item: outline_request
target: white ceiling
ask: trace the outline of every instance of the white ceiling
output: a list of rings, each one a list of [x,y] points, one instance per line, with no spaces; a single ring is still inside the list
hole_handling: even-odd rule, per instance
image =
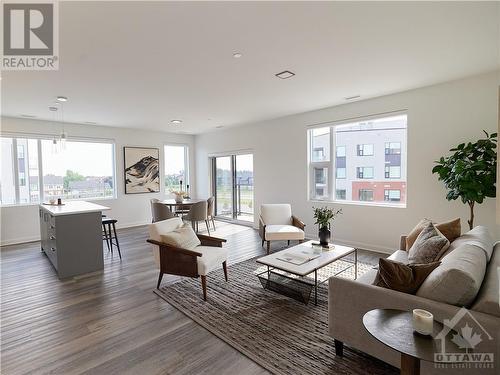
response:
[[[65,2],[60,4],[60,71],[2,72],[2,115],[9,116],[33,115],[43,119],[52,119],[48,107],[57,95],[66,95],[70,100],[65,106],[65,120],[69,122],[95,122],[100,125],[195,133],[293,114],[347,102],[343,98],[360,94],[361,99],[433,84],[496,69],[499,65],[499,2],[348,3],[334,2],[310,3],[273,2],[206,3],[124,2]],[[297,74],[289,80],[278,79],[273,74],[289,69]],[[182,125],[171,125],[171,119],[183,119]],[[233,59],[233,52],[241,52],[244,57]]]

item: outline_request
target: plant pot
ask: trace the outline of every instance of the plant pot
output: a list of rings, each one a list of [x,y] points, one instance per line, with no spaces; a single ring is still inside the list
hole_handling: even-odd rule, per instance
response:
[[[183,201],[183,195],[175,195],[175,202],[178,203],[182,203]]]
[[[318,237],[319,235],[320,244],[323,246],[328,246],[329,241],[331,236],[331,232],[330,231],[327,227],[322,227],[324,228],[320,228],[319,230]]]

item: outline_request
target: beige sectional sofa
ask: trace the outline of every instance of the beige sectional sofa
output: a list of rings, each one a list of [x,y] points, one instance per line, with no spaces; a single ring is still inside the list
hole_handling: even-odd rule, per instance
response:
[[[372,269],[356,280],[333,277],[329,279],[329,333],[335,340],[335,345],[338,355],[342,354],[343,344],[367,353],[397,367],[400,367],[400,354],[374,339],[365,329],[362,323],[363,316],[367,311],[377,308],[390,308],[410,311],[416,308],[424,309],[432,312],[438,321],[450,320],[464,307],[484,330],[481,334],[481,341],[476,347],[475,352],[494,353],[493,368],[478,368],[483,365],[471,365],[466,368],[437,368],[433,363],[421,362],[421,374],[500,374],[500,309],[499,300],[500,242],[496,245],[485,227],[478,226],[455,240],[441,258],[441,265],[428,276],[415,295],[411,295],[372,285],[377,273],[377,269]],[[393,253],[389,259],[407,263],[408,254],[405,248],[405,237],[401,241],[401,249]]]

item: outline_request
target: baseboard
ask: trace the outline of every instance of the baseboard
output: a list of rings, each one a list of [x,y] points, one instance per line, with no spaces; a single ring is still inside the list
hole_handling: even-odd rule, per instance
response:
[[[372,244],[362,243],[364,242],[353,241],[335,237],[334,242],[340,245],[348,246],[363,250],[387,254],[391,254],[398,249],[393,248],[389,248]],[[309,234],[311,233],[306,233],[306,238],[317,238],[317,235]]]

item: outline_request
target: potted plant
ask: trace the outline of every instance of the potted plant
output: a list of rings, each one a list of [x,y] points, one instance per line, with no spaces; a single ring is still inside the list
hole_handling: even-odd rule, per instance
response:
[[[328,246],[329,241],[331,236],[331,223],[338,215],[342,213],[342,209],[335,210],[325,206],[326,207],[318,208],[313,207],[315,223],[319,225],[319,231],[318,235],[320,240],[320,244],[323,246]]]
[[[497,157],[496,146],[497,148],[497,133],[489,134],[483,130],[486,135],[486,139],[481,139],[474,143],[461,143],[456,147],[449,150],[454,154],[447,157],[441,157],[432,170],[432,173],[438,173],[438,179],[444,182],[445,186],[448,191],[446,197],[450,201],[460,198],[463,203],[469,205],[470,211],[469,228],[472,229],[474,221],[474,207],[475,203],[481,204],[486,197],[496,197],[496,189],[495,185],[496,179]]]

